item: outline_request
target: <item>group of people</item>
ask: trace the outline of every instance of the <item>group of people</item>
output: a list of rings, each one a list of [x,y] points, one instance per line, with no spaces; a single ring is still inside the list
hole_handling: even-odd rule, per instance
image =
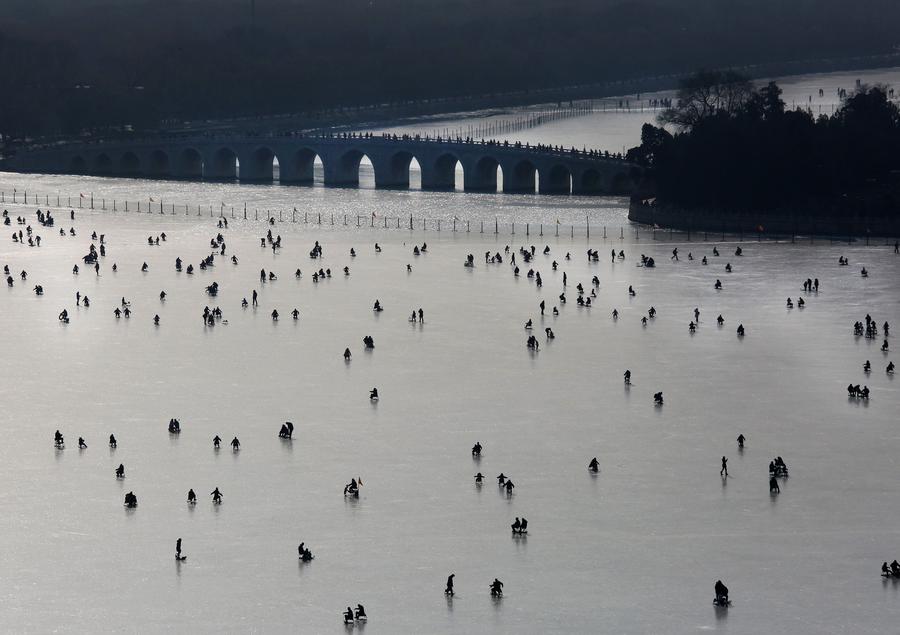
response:
[[[343,612],[344,624],[351,625],[357,622],[364,622],[368,620],[363,605],[358,604],[355,612],[349,605],[344,613]]]

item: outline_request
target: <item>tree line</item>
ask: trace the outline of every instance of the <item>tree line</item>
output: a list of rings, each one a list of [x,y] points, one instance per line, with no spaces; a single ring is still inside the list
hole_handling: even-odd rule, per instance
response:
[[[660,115],[659,126],[644,124],[640,146],[629,150],[627,157],[645,168],[640,198],[655,198],[656,203],[692,209],[739,211],[804,210],[818,215],[853,209],[879,214],[897,214],[900,189],[900,111],[890,97],[893,91],[883,86],[862,86],[846,97],[834,114],[815,117],[807,110],[786,110],[779,86],[773,81],[759,88],[736,73],[701,72],[685,81],[679,91],[677,104]]]

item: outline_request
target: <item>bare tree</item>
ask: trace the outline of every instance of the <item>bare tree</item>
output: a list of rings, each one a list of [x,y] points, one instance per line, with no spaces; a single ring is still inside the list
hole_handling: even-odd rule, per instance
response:
[[[677,105],[664,111],[658,118],[660,123],[664,125],[670,124],[681,130],[687,130],[703,119],[720,113],[735,114],[743,107],[754,92],[754,85],[748,78],[734,71],[715,71],[703,70],[682,80],[677,94]]]

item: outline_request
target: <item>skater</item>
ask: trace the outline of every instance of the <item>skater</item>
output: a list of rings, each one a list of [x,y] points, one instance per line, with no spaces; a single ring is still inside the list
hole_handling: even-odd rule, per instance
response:
[[[770,489],[770,493],[780,494],[780,489],[779,485],[775,476],[770,476],[769,485]]]
[[[590,462],[588,467],[590,471],[595,473],[599,471],[599,464],[598,460],[595,456]]]
[[[218,435],[215,435],[213,441],[214,447],[217,451],[220,447],[221,439]]]
[[[503,583],[496,578],[491,584],[490,587],[492,597],[502,597],[502,591]]]
[[[446,587],[444,594],[451,596],[455,595],[453,586],[454,584],[454,580],[455,574],[450,574],[447,579]]]
[[[189,489],[189,491],[187,495],[187,500],[188,504],[193,505],[197,504],[196,503],[196,495],[193,489]]]
[[[178,538],[176,542],[176,552],[175,557],[176,561],[184,561],[187,557],[182,555],[182,539]]]
[[[728,460],[724,455],[721,460],[721,465],[720,476],[724,475],[726,477],[728,476],[727,463]]]
[[[476,442],[472,449],[472,456],[475,457],[479,457],[481,456],[482,446],[480,442]]]
[[[222,495],[217,486],[210,494],[212,497],[212,502],[215,504],[221,504],[222,500]]]
[[[117,446],[117,441],[114,435],[110,433],[109,440],[109,447],[115,449]]]
[[[717,580],[715,587],[715,593],[716,597],[715,602],[718,606],[727,606],[730,602],[728,597],[729,593],[728,588],[723,584],[721,580]]]
[[[124,478],[125,470],[124,466],[125,465],[121,464],[116,468],[115,473],[116,479],[120,479]]]
[[[240,443],[237,437],[234,437],[231,443],[232,449],[236,452],[240,450]]]
[[[740,450],[743,450],[744,446],[745,438],[743,434],[739,434],[737,438],[737,442]]]

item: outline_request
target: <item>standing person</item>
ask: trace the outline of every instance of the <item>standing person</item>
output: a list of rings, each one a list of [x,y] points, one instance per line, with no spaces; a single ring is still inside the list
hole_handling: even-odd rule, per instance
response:
[[[728,476],[727,463],[728,459],[724,456],[723,455],[721,462],[722,468],[721,466],[720,475]]]
[[[744,446],[745,438],[743,434],[740,434],[737,439],[739,449],[743,450]]]
[[[454,580],[455,574],[450,574],[448,577],[445,590],[445,594],[451,596],[455,595],[454,588]]]

